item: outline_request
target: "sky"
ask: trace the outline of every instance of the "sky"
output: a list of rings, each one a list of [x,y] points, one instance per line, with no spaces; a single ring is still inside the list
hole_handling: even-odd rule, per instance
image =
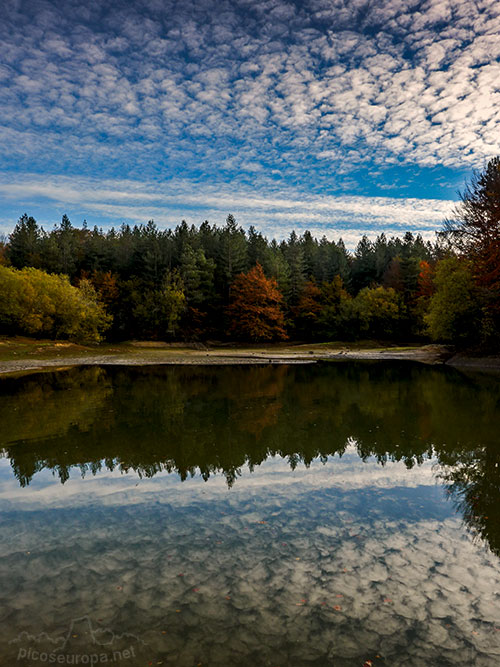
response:
[[[473,169],[482,169],[488,159],[500,153],[500,2],[487,0],[151,0],[3,0],[0,27],[0,234],[9,232],[25,211],[49,229],[66,213],[75,225],[87,222],[101,227],[154,220],[161,228],[174,226],[181,221],[223,223],[229,212],[246,228],[252,224],[269,237],[286,238],[292,229],[344,240],[351,247],[363,235],[419,233],[432,240],[451,210]]]

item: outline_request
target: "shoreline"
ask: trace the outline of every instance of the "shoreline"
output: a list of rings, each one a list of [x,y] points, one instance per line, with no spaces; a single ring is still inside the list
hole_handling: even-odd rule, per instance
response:
[[[0,359],[0,376],[16,376],[39,371],[58,370],[79,366],[96,366],[203,365],[310,364],[327,361],[409,361],[432,365],[446,365],[463,370],[500,371],[500,357],[468,357],[462,354],[454,355],[443,345],[427,345],[416,347],[350,348],[346,346],[338,347],[317,344],[290,346],[205,347],[201,345],[188,346],[148,343],[131,343],[124,349],[119,346],[106,350],[92,349],[65,343],[52,343],[53,347],[61,348],[50,358],[42,358],[42,354],[31,359],[27,354],[35,354],[42,349],[47,355],[47,347],[31,349],[28,343],[24,352],[12,352],[19,358]]]
[[[364,361],[409,361],[432,365],[445,365],[466,371],[487,371],[500,372],[500,357],[472,357],[463,353],[455,354],[449,347],[434,344],[397,346],[391,345],[382,346],[375,341],[366,341],[355,344],[337,343],[282,343],[255,345],[213,344],[208,346],[200,343],[187,344],[144,341],[135,341],[116,344],[105,344],[99,347],[89,347],[61,341],[47,341],[18,337],[12,338],[0,337],[0,377],[83,366],[216,365],[299,364],[311,364],[321,362]]]

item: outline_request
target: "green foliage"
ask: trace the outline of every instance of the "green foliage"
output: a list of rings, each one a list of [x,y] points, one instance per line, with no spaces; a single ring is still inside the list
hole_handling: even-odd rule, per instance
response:
[[[452,256],[438,262],[436,269],[434,283],[436,291],[430,299],[429,309],[425,319],[430,335],[434,340],[444,342],[471,342],[477,334],[480,311],[477,299],[477,290],[475,286],[471,269],[467,262]]]
[[[131,281],[128,285],[128,300],[131,311],[132,321],[128,323],[128,330],[136,337],[156,339],[162,339],[175,337],[179,323],[186,306],[186,300],[182,280],[178,272],[174,270],[167,273],[158,289],[151,289],[136,281]]]
[[[177,271],[172,271],[167,273],[163,282],[160,292],[160,299],[162,311],[166,327],[166,331],[170,336],[175,337],[181,317],[186,305],[186,300],[182,280]]]
[[[500,338],[500,158],[495,158],[466,190],[453,221],[448,223],[445,235],[457,255],[468,261],[473,282],[474,324],[468,322],[469,302],[453,294],[458,290],[468,295],[473,288],[460,272],[457,285],[443,283],[433,297],[433,267],[448,256],[443,240],[433,245],[408,232],[401,238],[379,235],[374,242],[364,235],[353,253],[347,251],[341,238],[336,242],[323,236],[319,241],[307,230],[299,236],[293,230],[286,241],[268,240],[252,226],[246,234],[230,214],[222,228],[205,221],[198,228],[183,221],[173,230],[160,230],[154,222],[111,230],[75,228],[66,216],[48,232],[25,213],[19,220],[7,243],[0,247],[0,264],[39,268],[49,273],[66,274],[73,285],[82,284],[82,279],[91,280],[99,300],[113,316],[112,338],[197,339],[226,337],[228,329],[227,307],[231,300],[231,286],[238,275],[260,264],[266,279],[273,278],[282,297],[287,330],[302,340],[354,339],[367,336],[403,339],[431,335],[436,339],[463,344],[481,343],[483,348],[498,349]],[[7,307],[4,300],[5,322],[16,321],[15,311],[25,302],[36,299],[30,286]],[[41,315],[34,305],[23,325],[24,330],[47,330],[47,311]],[[429,267],[426,285],[422,285],[422,262]]]
[[[275,241],[271,243],[272,256],[271,261],[270,275],[277,280],[278,288],[283,295],[285,301],[287,301],[290,295],[290,287],[291,273],[289,265],[284,256],[281,248],[279,248]]]
[[[40,242],[42,235],[41,231],[33,217],[23,214],[17,223],[12,233],[9,237],[9,242],[7,250],[7,257],[14,268],[22,268],[26,266],[38,266],[40,262]]]
[[[447,221],[442,235],[450,244],[453,249],[468,260],[475,284],[478,288],[477,294],[483,308],[483,315],[481,329],[481,344],[494,352],[500,351],[500,157],[496,157],[489,161],[482,173],[475,173],[470,183],[461,195],[461,203],[456,207],[452,220]]]
[[[314,280],[309,280],[305,285],[303,290],[299,298],[297,306],[293,310],[293,317],[295,328],[295,336],[301,340],[315,340],[318,333],[318,319],[322,310],[322,306],[320,301],[321,295],[321,291]]]
[[[245,233],[243,229],[237,225],[233,215],[228,215],[225,226],[220,232],[219,237],[220,241],[218,257],[219,280],[222,286],[222,292],[228,298],[231,284],[237,275],[246,269],[247,265],[247,245]]]
[[[328,340],[336,340],[353,337],[352,330],[352,298],[345,289],[340,275],[337,275],[332,281],[322,283],[320,301],[321,299],[322,308],[318,320],[318,327],[319,337]]]
[[[356,293],[361,289],[374,283],[376,279],[376,260],[374,244],[364,235],[357,245],[354,255],[352,279],[354,293]]]
[[[359,335],[378,338],[398,337],[398,329],[401,318],[401,299],[397,292],[392,288],[377,287],[367,288],[361,290],[352,303],[353,318],[357,321]]]
[[[95,290],[89,281],[82,280],[79,288],[73,287],[66,276],[52,275],[34,268],[17,269],[0,266],[0,327],[5,333],[14,334],[22,333],[30,335],[69,339],[78,342],[96,343],[101,340],[103,332],[110,326],[111,320],[98,300]]]
[[[199,308],[208,305],[215,297],[214,283],[215,263],[214,259],[207,259],[202,248],[195,250],[190,245],[186,245],[180,259],[180,274],[182,278],[186,299],[188,304],[193,307]]]
[[[266,238],[251,225],[248,232],[248,262],[249,266],[255,266],[256,264],[260,264],[266,274],[270,274],[272,271],[272,251]]]
[[[288,265],[289,273],[287,301],[290,306],[295,306],[298,302],[304,286],[306,282],[306,268],[304,256],[304,249],[302,244],[293,230],[287,244],[283,244],[283,253]]]

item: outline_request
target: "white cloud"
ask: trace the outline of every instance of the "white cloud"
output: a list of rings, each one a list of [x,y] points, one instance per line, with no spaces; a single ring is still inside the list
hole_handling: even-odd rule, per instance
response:
[[[313,192],[360,192],[356,169],[369,167],[370,182],[404,195],[415,186],[388,181],[386,168],[399,164],[424,169],[442,166],[464,173],[500,152],[500,10],[494,3],[463,0],[383,0],[373,3],[338,0],[310,0],[299,7],[284,1],[227,3],[211,0],[190,3],[113,1],[106,10],[97,3],[90,9],[72,0],[49,0],[42,6],[12,3],[0,28],[0,103],[1,107],[0,152],[3,171],[50,173],[45,182],[22,179],[3,193],[23,210],[37,199],[75,207],[76,214],[141,221],[153,216],[163,225],[175,224],[193,208],[193,223],[207,216],[221,221],[229,209],[240,213],[240,221],[283,235],[288,222],[353,237],[366,230],[411,228],[431,235],[449,209],[448,203],[426,199],[421,206],[411,199],[321,197]],[[56,174],[102,175],[110,187],[60,177]],[[112,192],[117,176],[139,184]],[[269,180],[276,176],[285,184],[278,188]],[[271,202],[256,202],[255,191]],[[193,187],[205,181],[193,200]],[[169,179],[168,188],[153,185]]]
[[[280,163],[288,140],[293,139],[297,163],[315,156],[338,163],[335,147],[340,144],[382,164],[393,157],[423,166],[441,164],[457,167],[475,164],[500,151],[498,114],[500,67],[499,15],[493,4],[474,5],[464,0],[415,2],[413,12],[403,0],[377,3],[375,8],[363,3],[312,3],[299,14],[292,5],[277,1],[272,7],[251,3],[249,19],[231,7],[202,2],[194,9],[165,5],[164,11],[149,12],[139,4],[122,10],[117,2],[104,24],[93,24],[63,9],[69,2],[47,4],[44,13],[25,15],[13,13],[4,24],[1,52],[12,71],[5,67],[2,101],[5,124],[19,135],[15,145],[4,143],[3,154],[8,157],[28,152],[33,131],[57,165],[74,161],[69,147],[73,143],[76,162],[93,153],[109,160],[110,144],[119,157],[133,159],[144,136],[151,136],[166,144],[179,142],[179,132],[196,137],[205,134],[215,143],[232,138],[231,152],[243,155],[250,145],[274,163]],[[193,141],[190,168],[200,159],[209,157],[204,145]],[[57,128],[70,132],[57,144],[52,137]],[[258,144],[263,133],[273,141],[265,150]],[[322,19],[322,30],[311,29],[314,16]],[[317,137],[318,125],[327,126],[329,131]],[[287,166],[293,174],[300,170],[292,161]],[[377,25],[375,33],[364,30]],[[343,162],[350,154],[342,150]]]
[[[448,200],[406,198],[315,195],[288,187],[262,190],[259,196],[252,187],[236,189],[223,185],[209,185],[178,179],[158,184],[128,180],[101,180],[86,178],[49,178],[26,175],[15,179],[0,178],[0,197],[6,203],[22,200],[25,208],[40,206],[42,201],[51,210],[65,211],[89,219],[91,224],[118,224],[122,222],[143,223],[152,218],[161,226],[175,226],[183,219],[198,225],[206,218],[221,225],[230,211],[236,215],[238,222],[248,229],[251,224],[271,237],[283,238],[287,236],[292,228],[299,230],[309,229],[313,234],[336,239],[340,236],[352,248],[364,233],[372,237],[384,231],[388,234],[400,235],[408,230],[433,240],[445,217],[449,215],[455,202]],[[2,224],[4,231],[10,231],[14,223],[3,219]],[[39,218],[40,223],[50,225],[56,220]]]

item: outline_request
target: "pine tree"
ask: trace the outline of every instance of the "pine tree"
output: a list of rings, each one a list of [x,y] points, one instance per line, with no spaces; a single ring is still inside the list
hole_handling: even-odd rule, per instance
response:
[[[376,279],[375,257],[373,243],[368,239],[366,235],[363,235],[355,250],[351,274],[352,282],[352,286],[355,293],[372,284]]]
[[[304,272],[307,279],[310,279],[316,275],[316,269],[318,258],[318,242],[313,238],[311,233],[307,230],[302,236],[301,241],[303,252],[303,258]]]
[[[12,265],[16,268],[22,268],[26,266],[38,267],[40,264],[40,247],[42,236],[42,232],[34,218],[25,214],[21,216],[9,238],[9,242],[7,252],[7,256]]]
[[[294,231],[292,231],[288,240],[283,246],[284,250],[284,255],[290,271],[288,304],[293,307],[297,304],[306,281],[305,274],[304,251],[302,245]]]
[[[220,233],[220,244],[218,268],[223,292],[228,300],[230,293],[230,287],[236,276],[246,269],[247,265],[247,245],[245,233],[243,229],[237,225],[233,216],[229,214],[226,221],[226,224]]]
[[[271,265],[272,261],[270,249],[267,240],[261,233],[256,231],[254,227],[250,226],[248,234],[248,248],[247,252],[248,256],[248,265],[251,267],[258,263],[262,266],[265,273],[269,274],[271,270]]]
[[[204,252],[201,248],[196,251],[189,245],[185,245],[180,261],[180,273],[183,281],[185,293],[188,305],[199,308],[208,301],[214,298],[214,276],[215,264],[213,260],[207,260]]]

